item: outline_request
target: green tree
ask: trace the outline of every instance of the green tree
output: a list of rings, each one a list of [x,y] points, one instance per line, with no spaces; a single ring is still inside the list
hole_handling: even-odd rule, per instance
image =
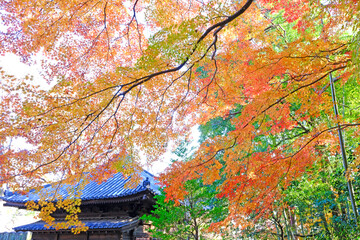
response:
[[[155,228],[149,231],[152,232],[153,236],[164,240],[177,239],[193,239],[197,240],[204,239],[214,239],[215,235],[207,232],[211,224],[212,223],[220,221],[226,216],[227,210],[226,200],[217,198],[216,184],[212,185],[204,185],[198,180],[191,180],[184,183],[185,190],[187,193],[181,201],[166,200],[166,196],[163,190],[161,194],[156,196],[156,200],[155,210],[152,211],[152,215],[146,215],[142,217],[143,220],[150,221]]]

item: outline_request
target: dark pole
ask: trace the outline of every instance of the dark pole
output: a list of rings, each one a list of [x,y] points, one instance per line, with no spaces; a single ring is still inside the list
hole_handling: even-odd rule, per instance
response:
[[[346,173],[348,169],[348,163],[346,157],[346,155],[342,133],[339,123],[337,121],[338,130],[341,153],[343,162],[343,166],[345,170]],[[348,189],[351,203],[353,212],[354,212],[355,218],[356,223],[358,219],[358,213],[356,204],[354,196],[352,183],[348,178],[347,183]],[[336,116],[336,120],[338,121],[338,111],[336,102],[336,98],[334,84],[334,80],[331,73],[329,74],[330,80],[330,84],[332,97],[335,115]]]

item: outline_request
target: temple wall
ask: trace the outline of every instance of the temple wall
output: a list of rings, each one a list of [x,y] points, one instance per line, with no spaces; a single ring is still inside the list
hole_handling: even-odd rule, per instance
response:
[[[57,235],[55,234],[41,234],[33,233],[32,236],[32,240],[58,240],[57,237]]]
[[[73,234],[59,234],[59,237],[55,234],[40,234],[34,233],[32,239],[33,240],[122,240],[121,235],[122,234],[112,233],[102,233],[104,234],[98,233],[90,233],[87,237],[87,234],[79,234],[75,235]],[[131,239],[129,238],[125,238],[129,240]]]
[[[121,239],[121,235],[119,234],[114,233],[114,234],[109,233],[105,235],[103,234],[89,234],[89,240],[119,240]]]

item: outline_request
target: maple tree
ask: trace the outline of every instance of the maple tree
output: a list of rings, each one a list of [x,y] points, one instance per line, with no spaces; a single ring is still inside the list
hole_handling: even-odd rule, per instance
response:
[[[45,175],[55,178],[58,184],[78,182],[84,173],[96,169],[98,181],[119,170],[129,174],[139,169],[141,153],[151,163],[167,150],[167,143],[171,141],[177,143],[187,136],[191,127],[218,117],[226,118],[232,124],[226,134],[220,134],[204,140],[192,161],[174,163],[162,176],[168,199],[183,199],[186,194],[184,182],[200,178],[207,186],[223,176],[225,180],[219,188],[220,196],[229,199],[229,214],[225,220],[213,227],[235,222],[245,228],[249,224],[247,216],[255,213],[259,217],[270,213],[281,193],[280,188],[285,189],[322,155],[322,147],[333,153],[337,151],[335,131],[338,127],[321,120],[324,116],[333,119],[328,77],[331,72],[342,85],[352,78],[358,85],[359,4],[356,0],[336,0],[324,3],[315,0],[203,1],[91,1],[28,1],[16,0],[0,2],[1,20],[6,29],[0,35],[1,44],[0,53],[17,53],[25,63],[41,62],[44,78],[54,86],[49,90],[43,90],[31,83],[31,79],[17,79],[1,70],[1,120],[0,141],[4,147],[12,139],[22,138],[32,145],[33,149],[20,151],[2,147],[0,182],[9,184],[10,188],[19,189],[41,186]],[[340,119],[340,129],[353,128],[352,136],[359,136],[357,119],[347,121]]]

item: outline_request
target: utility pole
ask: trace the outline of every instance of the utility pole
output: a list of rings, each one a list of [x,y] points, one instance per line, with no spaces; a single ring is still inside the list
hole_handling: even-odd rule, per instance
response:
[[[346,157],[346,155],[342,133],[338,120],[338,110],[336,102],[336,98],[334,84],[334,80],[331,73],[329,75],[332,98],[334,109],[335,115],[337,122],[338,131],[340,146],[343,163],[343,166],[345,170],[346,173],[348,169],[348,163]],[[358,213],[356,204],[354,196],[352,183],[348,178],[347,180],[347,184],[348,190],[353,212],[354,212],[356,223],[358,220]]]

